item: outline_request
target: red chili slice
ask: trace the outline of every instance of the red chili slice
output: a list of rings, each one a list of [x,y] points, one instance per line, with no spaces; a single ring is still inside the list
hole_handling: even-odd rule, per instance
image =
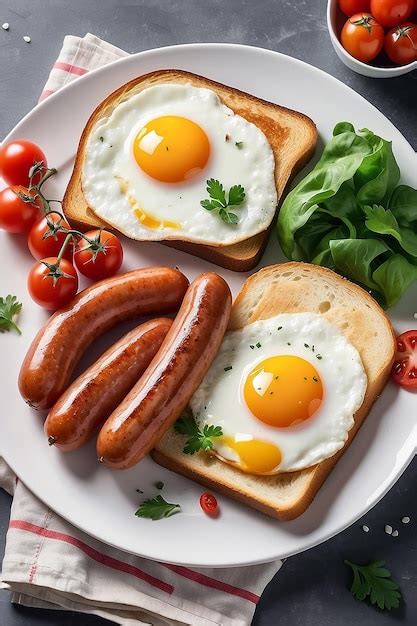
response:
[[[218,504],[215,496],[207,492],[206,492],[201,495],[199,500],[201,508],[207,515],[212,516],[217,516],[218,512]]]
[[[393,381],[402,386],[409,389],[417,389],[417,330],[410,330],[401,334],[397,339],[397,351],[391,373]]]

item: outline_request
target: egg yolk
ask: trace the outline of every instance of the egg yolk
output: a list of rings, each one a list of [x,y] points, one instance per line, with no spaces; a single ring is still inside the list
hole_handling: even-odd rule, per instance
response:
[[[287,427],[303,422],[313,416],[319,408],[323,399],[323,384],[317,371],[311,363],[300,357],[291,355],[279,355],[265,359],[252,368],[246,379],[243,390],[246,403],[253,415],[262,422],[274,427]]]
[[[210,144],[206,134],[199,125],[188,119],[176,116],[164,116],[155,119],[146,124],[136,135],[133,146],[135,159],[140,168],[150,176],[158,181],[172,183],[182,182],[205,167],[210,155]]]
[[[266,441],[250,439],[248,440],[237,440],[231,437],[225,436],[221,438],[221,443],[236,452],[240,458],[240,462],[234,463],[242,470],[248,473],[263,475],[272,473],[278,467],[281,462],[281,453],[279,448],[274,444]]]

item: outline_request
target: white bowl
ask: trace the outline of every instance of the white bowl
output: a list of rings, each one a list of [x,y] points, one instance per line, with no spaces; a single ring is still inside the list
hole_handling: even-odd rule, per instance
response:
[[[402,66],[388,67],[380,67],[368,64],[358,60],[351,56],[343,47],[339,39],[339,33],[343,24],[343,20],[348,18],[340,11],[338,4],[338,0],[328,0],[327,11],[327,24],[332,44],[337,54],[345,65],[354,71],[365,76],[376,78],[388,78],[400,76],[409,72],[417,68],[417,61]]]

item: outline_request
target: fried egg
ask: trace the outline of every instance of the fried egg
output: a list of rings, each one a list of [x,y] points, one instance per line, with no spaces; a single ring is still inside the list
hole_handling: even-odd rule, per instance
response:
[[[221,426],[223,435],[213,439],[213,453],[224,462],[234,465],[247,473],[265,475],[298,470],[312,466],[330,457],[342,448],[354,423],[354,414],[362,404],[367,386],[367,377],[359,354],[337,327],[315,313],[281,314],[269,319],[257,321],[241,329],[227,332],[217,355],[203,381],[193,396],[190,405],[193,415],[202,429],[204,425]]]
[[[159,240],[174,239],[219,246],[237,243],[267,229],[274,216],[277,202],[274,173],[275,169],[274,155],[268,140],[259,128],[223,105],[215,92],[185,84],[166,83],[150,87],[118,104],[109,117],[101,119],[91,130],[86,145],[81,179],[83,192],[90,208],[101,218],[129,237],[142,240]],[[229,208],[239,219],[237,224],[227,223],[220,218],[218,208],[208,210],[199,203],[210,198],[206,188],[209,179],[219,180],[227,194],[232,186],[241,185],[246,193],[243,203]]]

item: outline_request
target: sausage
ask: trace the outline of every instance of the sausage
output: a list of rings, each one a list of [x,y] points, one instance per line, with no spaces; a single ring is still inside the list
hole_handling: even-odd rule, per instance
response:
[[[109,467],[119,469],[128,468],[140,461],[154,446],[183,411],[206,373],[218,350],[227,326],[231,308],[231,294],[227,283],[216,273],[205,273],[196,279],[189,287],[177,316],[158,352],[143,375],[121,403],[108,418],[100,431],[97,442],[97,449],[99,460]]]
[[[144,372],[157,352],[173,321],[165,317],[145,322],[128,333],[112,346],[92,365],[73,382],[54,405],[47,417],[44,427],[50,445],[55,444],[61,451],[70,451],[80,447],[89,440],[96,430],[119,404]]]
[[[30,406],[39,409],[50,409],[68,385],[73,370],[86,348],[99,336],[122,321],[138,317],[157,314],[161,315],[178,310],[188,286],[188,280],[182,273],[175,269],[167,267],[154,267],[141,269],[115,276],[96,283],[78,294],[68,305],[51,316],[32,342],[21,367],[18,384],[21,395]]]

